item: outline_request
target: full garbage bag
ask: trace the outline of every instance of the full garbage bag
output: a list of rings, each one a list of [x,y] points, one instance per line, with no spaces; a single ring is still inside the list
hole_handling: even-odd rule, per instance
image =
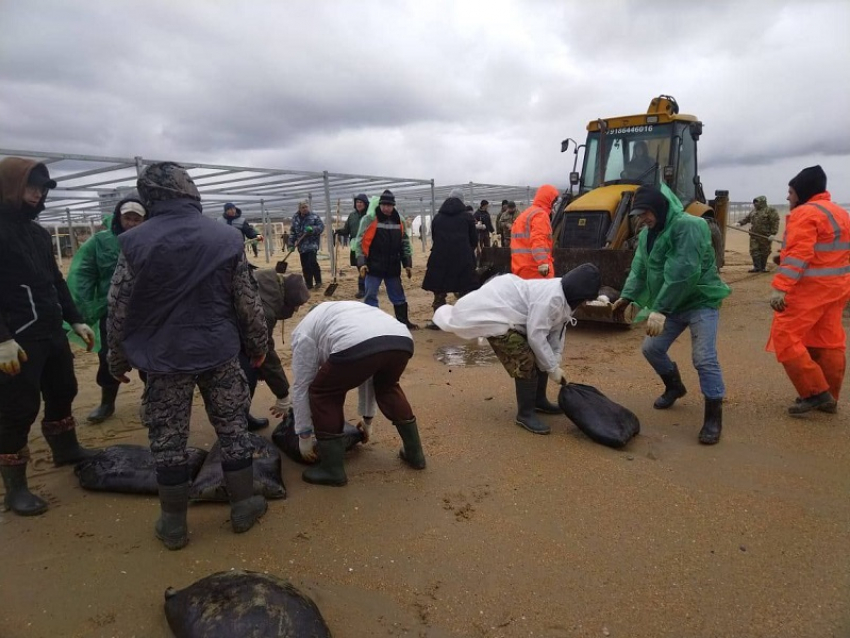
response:
[[[558,398],[559,407],[572,422],[585,434],[594,441],[608,447],[617,448],[625,446],[640,430],[640,423],[638,418],[633,412],[611,400],[593,386],[575,383],[570,383],[561,387]]]
[[[165,593],[165,613],[169,627],[177,638],[245,637],[264,638],[280,637],[331,638],[331,632],[314,601],[291,584],[275,576],[240,570],[233,570],[210,575],[181,590],[168,588]]]
[[[262,436],[248,432],[253,448],[253,462],[254,494],[264,496],[270,499],[279,499],[286,498],[286,491],[281,474],[280,465],[280,454],[273,444]],[[221,464],[221,449],[218,441],[215,442],[191,487],[189,495],[191,501],[212,501],[225,502],[229,500]]]
[[[155,462],[148,446],[121,444],[105,448],[95,456],[84,460],[76,464],[74,471],[83,489],[122,493],[158,495]],[[190,447],[186,449],[191,477],[196,477],[208,453],[198,448]]]

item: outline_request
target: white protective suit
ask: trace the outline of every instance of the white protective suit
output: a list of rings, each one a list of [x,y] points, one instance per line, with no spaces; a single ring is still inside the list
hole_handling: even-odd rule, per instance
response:
[[[444,305],[436,310],[433,321],[441,329],[467,339],[505,335],[510,328],[525,334],[536,359],[538,368],[548,373],[560,367],[564,343],[564,329],[566,322],[575,323],[571,310],[564,295],[561,278],[527,280],[511,274],[505,274],[492,279],[479,289],[460,298],[454,306]]]
[[[323,302],[308,313],[291,334],[293,384],[291,390],[296,433],[300,435],[313,433],[313,423],[309,402],[308,389],[321,367],[333,353],[339,353],[371,339],[387,336],[406,337],[410,339],[412,352],[413,339],[406,326],[380,309],[355,301]],[[358,411],[361,416],[375,416],[377,408],[372,378],[358,388]],[[374,352],[382,351],[379,345]]]

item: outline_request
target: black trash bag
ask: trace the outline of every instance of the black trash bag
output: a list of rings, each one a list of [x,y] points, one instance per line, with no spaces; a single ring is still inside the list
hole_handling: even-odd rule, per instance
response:
[[[273,444],[262,436],[248,432],[254,450],[253,459],[254,493],[270,499],[286,499],[286,491],[281,474],[280,465],[280,454]],[[208,501],[225,502],[229,501],[221,463],[221,452],[219,442],[215,442],[190,489],[189,498],[193,501]]]
[[[628,409],[612,401],[594,387],[582,384],[571,383],[561,387],[558,398],[558,404],[568,418],[585,434],[595,442],[614,448],[624,447],[640,430],[639,418]]]
[[[302,458],[299,447],[298,440],[298,435],[295,433],[293,412],[290,410],[287,415],[277,426],[272,434],[272,440],[290,459],[298,463],[305,464],[310,464]],[[346,423],[343,430],[343,434],[345,438],[345,448],[347,452],[358,444],[362,442],[363,436],[362,432],[350,423]]]
[[[108,447],[100,451],[96,456],[84,460],[76,464],[74,471],[83,489],[121,493],[158,495],[155,462],[148,446],[121,444]],[[190,469],[190,477],[196,477],[208,453],[200,448],[188,447],[186,451],[188,464]]]
[[[332,634],[315,603],[291,584],[274,576],[239,570],[212,574],[181,590],[167,589],[165,593],[165,612],[169,627],[177,638],[252,637],[331,638]]]

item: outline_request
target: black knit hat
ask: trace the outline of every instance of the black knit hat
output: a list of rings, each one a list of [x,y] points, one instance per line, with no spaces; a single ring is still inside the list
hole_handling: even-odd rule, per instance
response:
[[[792,179],[790,180],[788,185],[793,188],[798,198],[800,204],[805,203],[815,195],[822,192],[826,191],[827,185],[827,176],[819,164],[815,166],[805,168]]]
[[[507,206],[509,204],[509,200],[503,199],[501,203],[502,206]]]
[[[394,206],[396,202],[395,197],[391,191],[387,189],[388,190],[384,190],[379,199],[379,204],[390,204]]]
[[[669,202],[659,189],[651,186],[641,186],[636,192],[633,201],[630,216],[639,215],[647,211],[653,212],[656,216],[665,218],[669,208]]]
[[[480,208],[482,208],[485,206],[489,205],[489,201],[485,199],[480,201]]]

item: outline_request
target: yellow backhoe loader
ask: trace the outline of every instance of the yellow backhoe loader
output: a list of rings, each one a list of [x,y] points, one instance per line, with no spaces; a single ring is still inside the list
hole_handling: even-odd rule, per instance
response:
[[[580,145],[570,138],[562,142],[562,153],[573,145],[575,156],[569,191],[563,194],[552,218],[555,272],[557,276],[584,262],[594,263],[600,268],[604,293],[613,303],[625,282],[637,243],[637,220],[628,216],[635,191],[643,184],[658,186],[664,182],[676,193],[688,213],[706,219],[711,231],[718,267],[722,267],[729,198],[728,191],[716,190],[714,200],[706,201],[698,171],[698,142],[704,126],[694,115],[680,114],[674,97],[663,95],[652,100],[645,114],[596,119],[588,124],[586,142]],[[600,301],[585,305],[576,316],[581,320],[630,323],[633,314],[620,320],[614,318],[609,304]],[[510,251],[506,248],[489,248],[482,251],[481,266],[499,272],[510,272]],[[576,169],[582,149],[583,161],[580,174]]]

